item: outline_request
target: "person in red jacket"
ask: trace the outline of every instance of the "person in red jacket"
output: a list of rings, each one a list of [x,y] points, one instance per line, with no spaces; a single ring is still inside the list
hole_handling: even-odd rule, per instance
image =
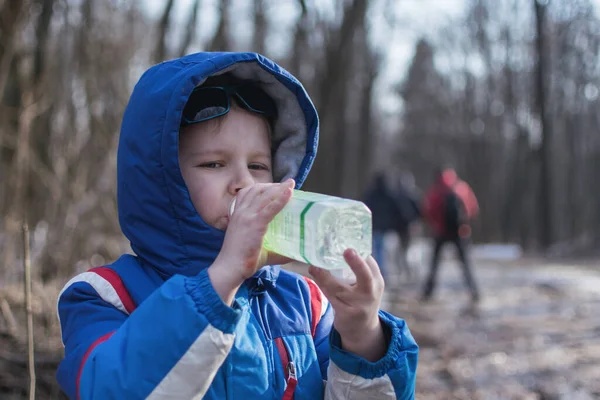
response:
[[[456,246],[461,263],[465,281],[471,292],[473,301],[479,301],[479,292],[471,270],[467,249],[467,241],[472,233],[468,222],[477,216],[479,209],[477,198],[468,184],[460,179],[452,168],[436,169],[434,176],[434,182],[425,195],[423,207],[423,216],[431,228],[434,241],[434,245],[429,275],[424,287],[422,299],[426,300],[430,299],[435,288],[440,252],[445,243],[451,243]]]

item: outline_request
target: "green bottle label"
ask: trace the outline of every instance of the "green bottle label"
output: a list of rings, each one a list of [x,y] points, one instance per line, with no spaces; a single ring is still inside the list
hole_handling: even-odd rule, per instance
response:
[[[307,264],[311,264],[309,260],[306,258],[305,253],[305,216],[308,211],[314,204],[314,202],[309,202],[303,210],[300,215],[300,253],[302,257],[306,262]]]

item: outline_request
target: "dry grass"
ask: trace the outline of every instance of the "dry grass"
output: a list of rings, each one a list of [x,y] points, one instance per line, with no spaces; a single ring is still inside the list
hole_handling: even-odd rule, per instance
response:
[[[29,383],[27,364],[27,332],[25,298],[22,284],[7,286],[0,288],[0,398],[5,399],[16,399],[27,398]],[[34,334],[37,384],[36,399],[59,399],[64,398],[59,389],[55,379],[56,369],[62,357],[62,345],[60,337],[60,330],[56,310],[56,301],[62,285],[56,282],[43,285],[34,282],[32,289],[32,310],[34,322]]]

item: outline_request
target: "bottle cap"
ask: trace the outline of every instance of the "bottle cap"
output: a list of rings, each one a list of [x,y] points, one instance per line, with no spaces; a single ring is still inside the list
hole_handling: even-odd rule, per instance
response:
[[[234,197],[230,205],[229,210],[229,216],[231,217],[234,211],[236,201],[236,197],[235,199]]]

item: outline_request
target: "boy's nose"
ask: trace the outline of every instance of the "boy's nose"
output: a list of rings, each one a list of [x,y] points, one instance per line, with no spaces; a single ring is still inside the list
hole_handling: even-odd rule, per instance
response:
[[[244,171],[240,171],[231,182],[229,192],[233,195],[237,195],[238,192],[243,189],[254,184],[255,183],[253,177],[247,169]]]

